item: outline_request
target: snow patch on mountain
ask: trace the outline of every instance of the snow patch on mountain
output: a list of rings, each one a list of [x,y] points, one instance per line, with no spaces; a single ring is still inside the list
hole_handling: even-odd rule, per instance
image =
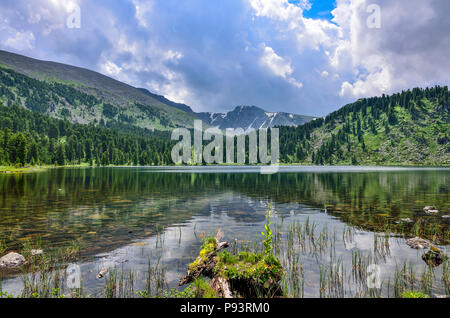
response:
[[[208,125],[217,127],[223,130],[227,128],[241,128],[246,131],[252,129],[258,129],[279,126],[299,126],[313,119],[313,117],[281,112],[268,112],[256,106],[237,106],[234,110],[224,113],[209,113],[211,112],[196,113],[197,116]]]

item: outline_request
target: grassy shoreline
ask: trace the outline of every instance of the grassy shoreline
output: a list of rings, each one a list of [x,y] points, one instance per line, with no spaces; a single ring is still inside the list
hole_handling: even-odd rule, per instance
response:
[[[18,174],[29,173],[47,171],[45,170],[56,168],[66,168],[89,167],[89,163],[86,163],[82,164],[71,164],[62,166],[52,165],[33,166],[25,165],[24,167],[8,166],[0,166],[0,174]]]
[[[349,227],[339,230],[322,226],[308,218],[303,223],[291,222],[283,227],[282,223],[273,224],[273,236],[270,240],[270,253],[280,260],[283,272],[279,285],[283,290],[282,298],[307,298],[311,297],[330,298],[428,298],[440,295],[448,297],[450,293],[450,264],[447,259],[439,268],[433,268],[424,263],[415,263],[391,255],[391,248],[396,248],[395,238],[389,232],[381,233],[374,233],[374,240],[369,249],[352,248],[351,259],[341,257],[339,245],[352,246],[357,238],[357,229]],[[22,276],[22,290],[15,295],[2,288],[2,279],[0,275],[0,298],[161,298],[220,298],[220,295],[204,292],[210,290],[210,279],[200,277],[193,282],[179,288],[170,287],[167,275],[168,264],[160,263],[160,259],[151,261],[150,256],[147,265],[139,270],[125,269],[120,266],[108,267],[102,281],[96,286],[87,287],[82,280],[80,289],[70,289],[66,285],[68,263],[76,264],[81,246],[75,242],[67,248],[51,249],[38,243],[26,242],[21,252],[28,261]],[[265,254],[267,246],[258,237],[254,242],[241,241],[232,243],[228,251],[219,252],[219,259],[227,264],[228,273],[247,275],[241,267],[237,272],[231,270],[239,264],[239,258]],[[372,264],[385,265],[391,256],[396,264],[392,271],[380,278],[380,287],[374,289],[367,284],[371,273],[368,266]],[[43,254],[35,256],[30,255],[31,248],[43,249]],[[319,272],[311,273],[311,266],[319,268]],[[407,245],[402,245],[404,249],[410,249]],[[199,256],[203,255],[201,246]],[[253,275],[259,272],[249,271]],[[243,297],[237,294],[232,297]],[[262,295],[258,297],[271,297]]]
[[[50,167],[44,166],[32,166],[34,167],[28,166],[23,167],[7,166],[0,166],[0,173],[7,174],[16,174],[29,173],[43,171],[47,170]]]

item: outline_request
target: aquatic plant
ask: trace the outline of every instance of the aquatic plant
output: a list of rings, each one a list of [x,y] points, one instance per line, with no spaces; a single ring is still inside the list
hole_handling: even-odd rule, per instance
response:
[[[402,298],[429,298],[429,295],[426,294],[421,292],[413,291],[406,291],[399,296]]]
[[[265,232],[261,232],[262,236],[263,236],[264,252],[266,256],[270,255],[272,251],[273,247],[273,236],[271,228],[270,229],[271,224],[270,219],[271,210],[271,206],[269,203],[268,209],[266,213],[266,217]]]

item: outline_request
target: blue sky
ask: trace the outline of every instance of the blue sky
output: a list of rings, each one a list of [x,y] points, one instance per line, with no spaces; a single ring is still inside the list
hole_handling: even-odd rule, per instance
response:
[[[331,12],[333,10],[336,8],[336,0],[317,0],[313,1],[310,1],[310,5],[311,7],[303,12],[303,16],[308,18],[319,19],[324,19],[330,21],[332,20],[333,16]],[[289,2],[294,4],[298,4],[301,2],[298,0],[291,0]]]
[[[92,69],[137,87],[143,87],[178,102],[184,102],[197,111],[227,111],[238,105],[257,105],[269,111],[282,111],[308,115],[322,116],[358,98],[391,93],[418,86],[448,85],[450,45],[450,20],[446,15],[450,10],[450,1],[430,0],[409,0],[407,7],[403,1],[379,0],[181,0],[20,0],[12,1],[0,0],[0,48],[36,58],[55,61]],[[68,17],[80,8],[80,28],[70,28],[67,23]],[[379,28],[367,22],[374,19],[373,11],[369,10],[374,4],[380,9]]]

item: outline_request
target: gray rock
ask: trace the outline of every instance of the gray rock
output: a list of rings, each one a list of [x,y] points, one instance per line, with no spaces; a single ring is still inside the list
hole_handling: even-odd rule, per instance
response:
[[[439,213],[439,209],[438,211],[437,208],[433,206],[425,206],[423,209],[426,214],[435,214]]]
[[[445,219],[450,218],[450,215],[443,215],[442,218],[447,218]]]
[[[97,273],[97,278],[100,279],[102,278],[107,274],[108,270],[107,268],[102,268],[98,274]]]
[[[408,218],[403,218],[397,221],[395,221],[396,224],[405,223],[414,223],[414,221],[412,219]]]
[[[406,242],[406,244],[412,248],[417,249],[421,249],[425,248],[430,247],[430,242],[427,240],[416,237],[414,238],[408,239]]]
[[[26,262],[25,258],[21,255],[17,253],[13,252],[11,252],[1,258],[0,259],[0,268],[13,268],[18,267],[22,265]]]
[[[446,257],[438,248],[439,253],[432,250],[430,250],[426,253],[422,255],[422,259],[424,260],[426,264],[432,267],[437,267],[439,266],[445,261]]]

